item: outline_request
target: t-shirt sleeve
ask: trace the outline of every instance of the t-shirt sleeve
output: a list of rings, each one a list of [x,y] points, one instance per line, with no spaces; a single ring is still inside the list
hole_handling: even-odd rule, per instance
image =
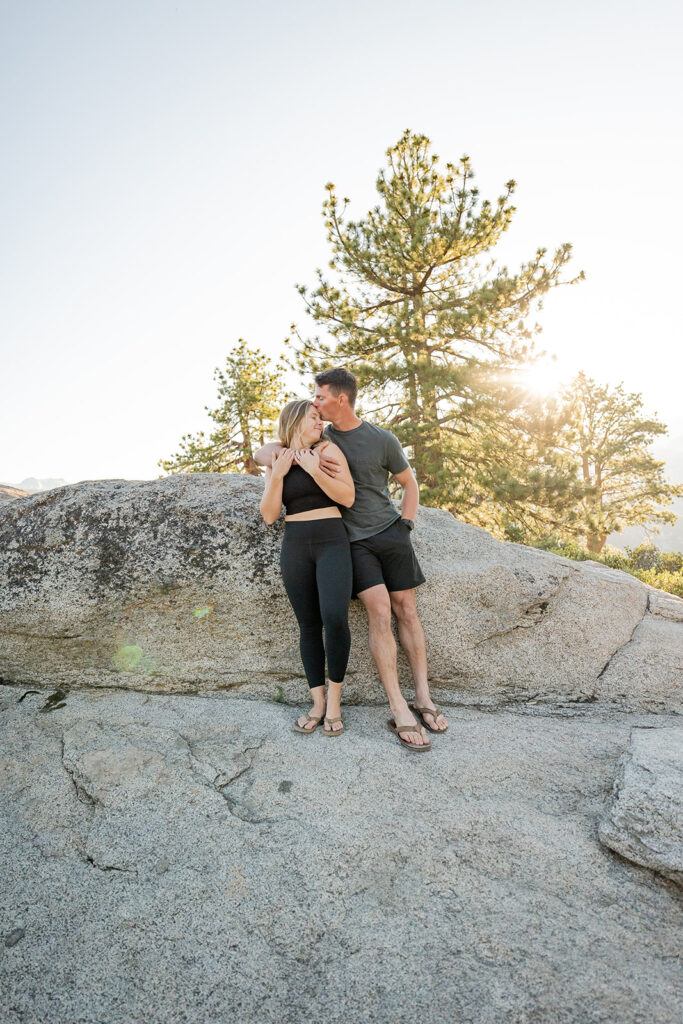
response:
[[[409,468],[409,464],[402,447],[399,441],[392,433],[387,431],[386,438],[385,461],[386,467],[393,476]]]

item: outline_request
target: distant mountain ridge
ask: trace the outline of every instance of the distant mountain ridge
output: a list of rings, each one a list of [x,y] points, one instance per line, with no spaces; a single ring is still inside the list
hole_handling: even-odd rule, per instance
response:
[[[1,482],[0,486],[13,488],[30,493],[35,493],[67,485],[67,481],[61,478],[57,479],[47,478],[49,479],[39,479],[31,477],[25,479],[19,483]]]

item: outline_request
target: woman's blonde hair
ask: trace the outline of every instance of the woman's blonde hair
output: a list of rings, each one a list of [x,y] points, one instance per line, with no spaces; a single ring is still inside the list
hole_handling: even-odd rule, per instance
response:
[[[282,410],[279,417],[276,430],[281,444],[286,448],[291,448],[294,437],[302,422],[313,403],[308,399],[298,399],[287,404]],[[313,448],[319,443],[320,439],[313,444]]]

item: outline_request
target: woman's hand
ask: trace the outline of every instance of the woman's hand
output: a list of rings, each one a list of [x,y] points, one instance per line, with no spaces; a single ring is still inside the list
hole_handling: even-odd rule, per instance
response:
[[[315,450],[319,453],[320,467],[323,473],[324,473],[333,479],[338,476],[343,467],[337,458],[329,454],[324,450],[329,447],[329,442],[324,442]]]
[[[290,469],[292,465],[295,454],[294,450],[290,449],[283,449],[273,454],[271,465],[272,475],[273,479],[283,479]]]
[[[294,456],[298,464],[307,472],[313,476],[320,468],[320,459],[317,451],[309,449],[302,449],[296,451]]]

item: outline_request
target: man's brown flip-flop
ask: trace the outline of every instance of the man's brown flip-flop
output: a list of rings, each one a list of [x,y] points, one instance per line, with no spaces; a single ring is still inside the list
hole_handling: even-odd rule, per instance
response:
[[[391,731],[395,733],[400,743],[409,749],[416,751],[424,751],[432,749],[429,741],[425,744],[415,744],[408,741],[401,737],[398,733],[408,731],[415,732],[419,732],[420,726],[411,723],[404,726],[397,725],[394,719],[389,719],[387,724]]]
[[[439,729],[435,728],[426,721],[424,717],[425,713],[429,713],[435,722],[439,715],[444,713],[441,709],[435,708],[419,707],[414,704],[410,707],[419,717],[423,725],[432,733],[445,733],[448,729],[448,725],[443,729]]]

